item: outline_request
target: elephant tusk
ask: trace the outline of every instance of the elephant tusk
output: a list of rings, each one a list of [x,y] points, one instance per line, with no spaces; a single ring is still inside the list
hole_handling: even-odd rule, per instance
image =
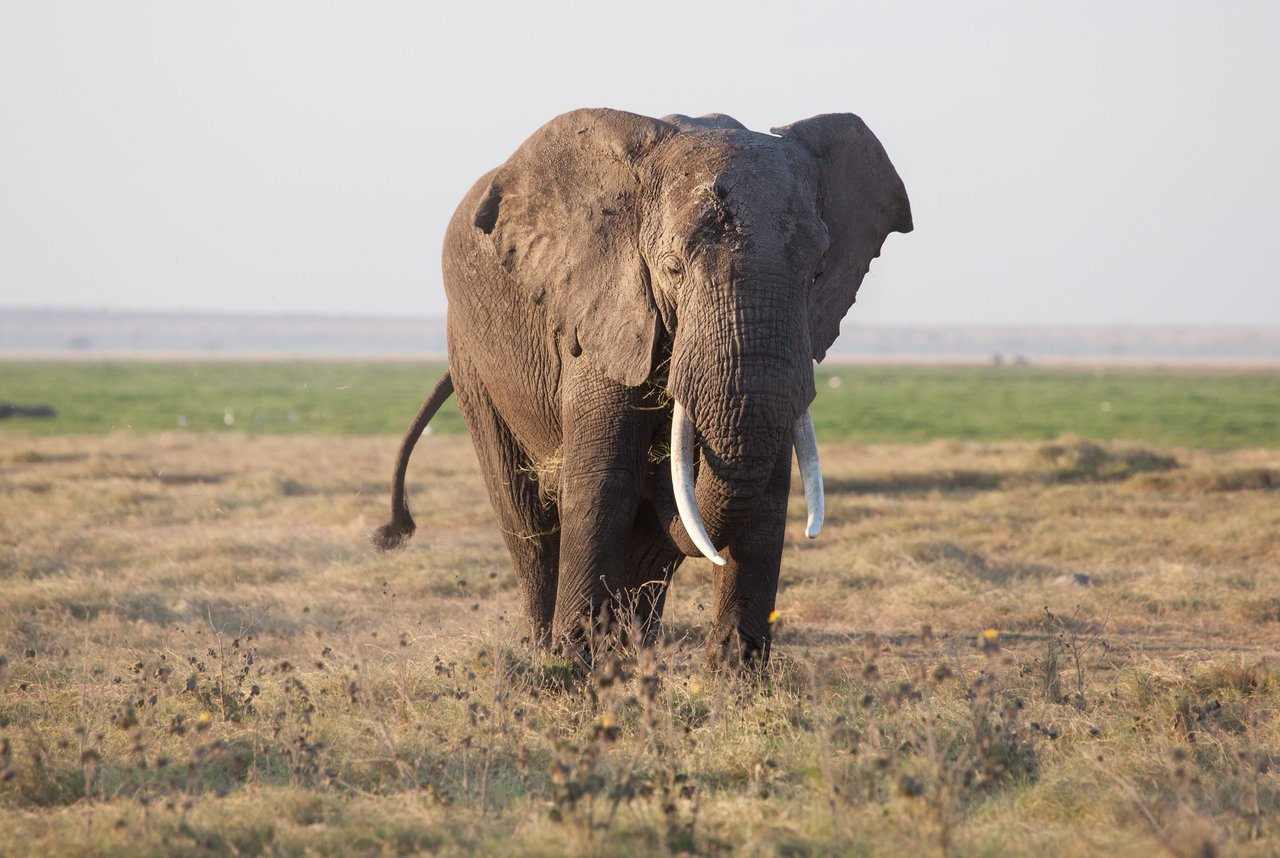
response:
[[[718,552],[706,531],[697,505],[693,469],[694,426],[681,404],[677,400],[674,404],[671,445],[671,471],[675,500],[681,521],[694,544],[708,559],[718,566],[726,566],[726,561]]]
[[[817,440],[811,413],[807,408],[803,415],[796,420],[793,427],[793,438],[798,462],[803,482],[808,511],[806,534],[808,538],[813,539],[818,535],[824,522],[825,510],[823,479],[818,455]]]

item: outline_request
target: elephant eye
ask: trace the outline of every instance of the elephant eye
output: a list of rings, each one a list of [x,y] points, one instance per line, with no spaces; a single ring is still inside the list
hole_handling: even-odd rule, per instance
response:
[[[668,254],[662,260],[660,264],[664,272],[672,282],[678,284],[683,279],[684,273],[684,265],[681,259],[675,254]]]

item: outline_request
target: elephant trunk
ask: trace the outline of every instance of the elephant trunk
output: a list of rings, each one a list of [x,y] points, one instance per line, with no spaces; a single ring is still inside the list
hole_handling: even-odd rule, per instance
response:
[[[798,433],[811,467],[807,467],[806,494],[812,502],[822,496],[808,407],[815,394],[807,319],[800,302],[784,300],[788,292],[768,283],[773,288],[737,288],[717,311],[706,314],[721,324],[698,324],[706,318],[694,313],[683,314],[673,347],[668,389],[675,402],[672,443],[673,469],[671,491],[678,509],[663,512],[669,534],[685,554],[703,554],[715,560],[717,548],[724,548],[757,508],[780,455],[790,455],[790,441]],[[690,491],[691,474],[696,466],[696,488]],[[809,529],[820,527],[820,511]]]
[[[707,533],[698,502],[693,450],[695,429],[681,405],[677,402],[674,407],[671,441],[671,477],[674,499],[683,531],[696,549],[716,565],[723,566],[727,562],[716,548],[716,543]],[[792,434],[802,478],[808,511],[806,534],[810,539],[816,538],[823,524],[825,513],[824,489],[811,413],[807,410],[793,425]],[[676,542],[688,553],[692,554],[679,537]]]

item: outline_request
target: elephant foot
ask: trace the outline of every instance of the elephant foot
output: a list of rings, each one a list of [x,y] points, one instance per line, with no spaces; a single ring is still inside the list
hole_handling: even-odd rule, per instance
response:
[[[705,648],[705,654],[708,664],[715,669],[731,670],[746,674],[763,669],[767,665],[771,646],[771,635],[767,633],[759,636],[746,634],[740,630],[723,624],[716,624],[709,635]]]
[[[563,657],[571,658],[580,669],[590,674],[596,664],[601,663],[612,653],[623,646],[625,631],[615,618],[615,612],[609,603],[605,603],[589,613],[585,613],[569,618],[562,618],[558,621],[555,634],[553,652]]]

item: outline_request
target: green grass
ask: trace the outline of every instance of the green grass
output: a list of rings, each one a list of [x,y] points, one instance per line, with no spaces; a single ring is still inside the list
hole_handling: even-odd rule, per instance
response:
[[[47,403],[56,407],[59,416],[50,420],[13,419],[0,423],[0,432],[6,429],[45,434],[93,434],[123,430],[143,432],[170,431],[346,435],[403,433],[418,406],[446,368],[443,363],[340,362],[13,362],[0,364],[0,401],[28,404]],[[464,425],[452,399],[433,420],[433,430],[450,434],[462,433]]]
[[[1065,434],[1105,441],[1120,439],[1141,443],[1217,448],[1273,446],[1280,440],[1280,372],[1075,371],[1031,368],[835,366],[819,369],[815,421],[821,440],[870,443],[945,440],[1047,440]],[[44,434],[177,431],[214,431],[331,435],[400,434],[443,369],[443,364],[371,362],[83,362],[0,362],[0,401],[52,404],[59,412],[54,420],[13,419],[0,423],[0,432],[16,430]],[[452,401],[440,412],[432,427],[443,434],[460,433],[464,426]]]
[[[1280,372],[1234,373],[1115,370],[1077,371],[1025,368],[956,367],[844,367],[820,369],[814,417],[819,439],[868,443],[923,442],[939,439],[983,441],[1014,440],[1047,440],[1066,434],[1102,441],[1125,440],[1141,443],[1216,448],[1273,446],[1280,442]],[[838,388],[829,386],[833,376],[841,379]]]

